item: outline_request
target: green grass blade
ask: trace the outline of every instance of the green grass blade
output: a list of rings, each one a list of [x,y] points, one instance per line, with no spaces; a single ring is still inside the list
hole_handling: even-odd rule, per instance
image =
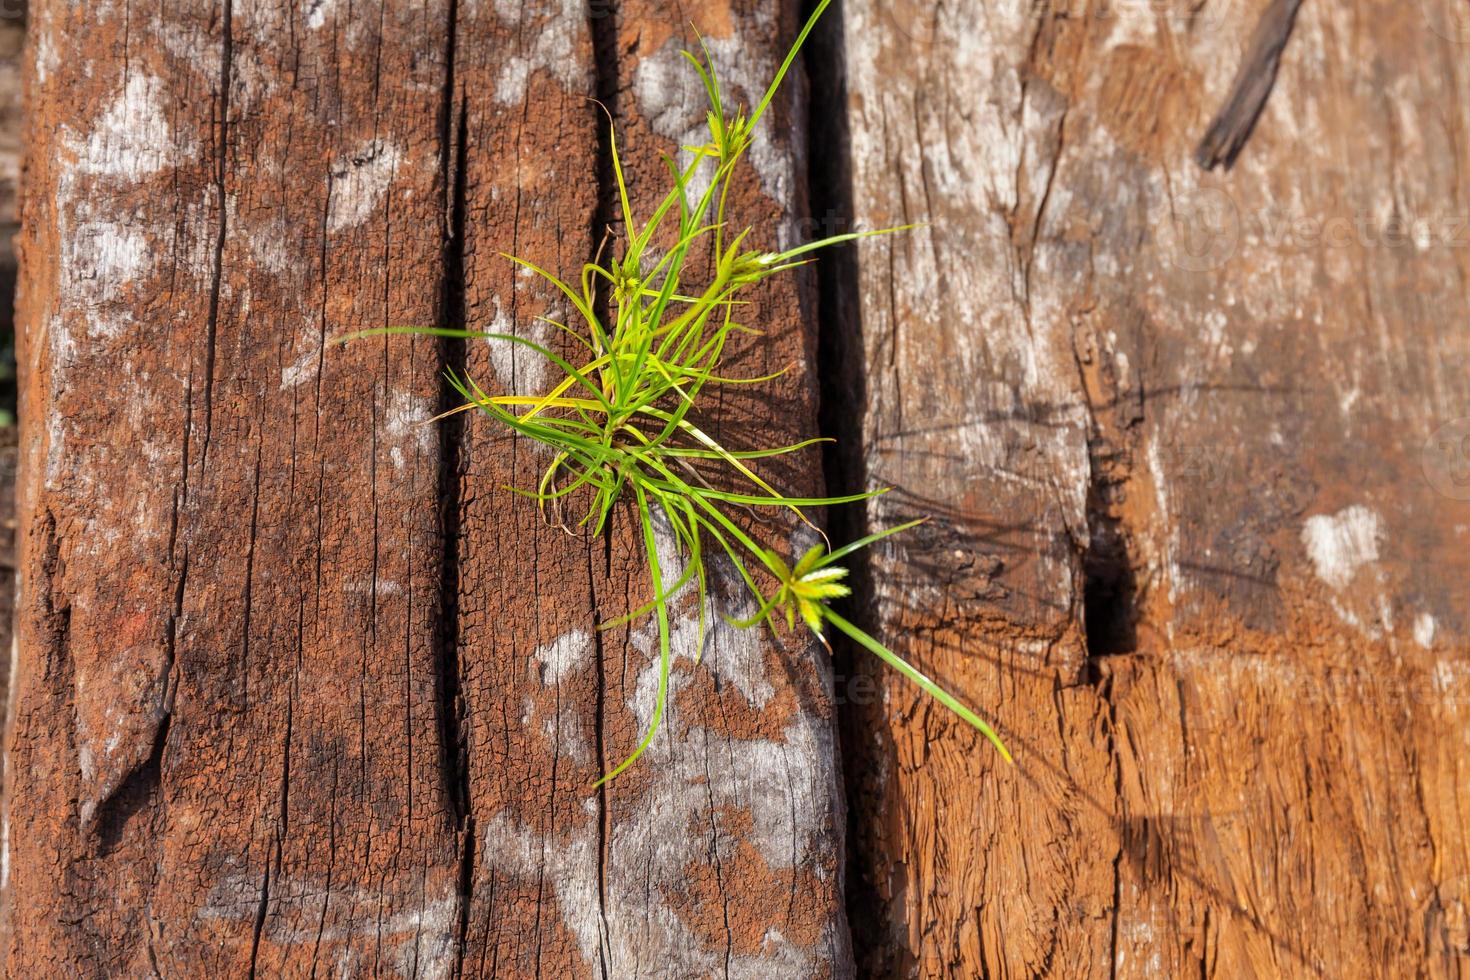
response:
[[[824,567],[840,560],[850,554],[867,547],[879,541],[925,523],[929,518],[921,518],[888,529],[876,532],[856,541],[843,546],[829,553],[818,560],[815,567]]]
[[[660,669],[655,704],[649,727],[636,749],[610,772],[604,775],[594,784],[594,789],[615,778],[633,764],[648,747],[659,730],[666,702],[671,665],[670,636],[668,609],[665,601],[661,570],[656,548],[656,540],[646,494],[635,482],[634,487],[643,532],[644,544],[655,596],[655,610],[658,622]]]
[[[827,620],[848,636],[915,683],[923,690],[981,733],[995,746],[1008,763],[1014,763],[1013,757],[995,731],[972,711],[899,656],[888,649],[871,636],[830,609],[825,609],[824,614]]]
[[[804,44],[820,18],[830,4],[832,0],[821,0],[801,31],[763,97],[754,110],[748,122],[748,127],[753,128],[766,111]]]

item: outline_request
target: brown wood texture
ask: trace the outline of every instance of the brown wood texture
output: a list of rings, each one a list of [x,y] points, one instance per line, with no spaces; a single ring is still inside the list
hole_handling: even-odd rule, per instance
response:
[[[977,737],[888,673],[838,682],[851,696],[843,739],[856,831],[854,924],[860,972],[875,976],[1464,977],[1470,970],[1469,629],[1464,598],[1470,575],[1470,333],[1465,332],[1470,251],[1470,84],[1463,26],[1449,0],[1304,4],[1264,114],[1230,175],[1204,175],[1189,151],[1227,91],[1265,0],[1194,4],[921,3],[845,0],[846,97],[835,107],[850,133],[852,213],[869,227],[924,219],[927,229],[859,251],[841,322],[866,370],[859,465],[870,483],[900,488],[868,509],[873,526],[928,512],[937,520],[874,557],[870,622],[996,720],[1018,754],[1011,770]]]
[[[555,298],[496,254],[507,250],[573,272],[593,253],[610,212],[599,94],[622,124],[636,199],[646,209],[661,185],[655,148],[674,153],[704,119],[677,53],[698,23],[750,103],[798,27],[795,4],[707,3],[672,16],[654,4],[450,1],[56,3],[32,8],[30,145],[23,246],[22,640],[10,726],[5,871],[9,976],[832,976],[851,972],[842,890],[842,809],[829,670],[816,645],[782,645],[716,624],[695,667],[696,611],[685,594],[677,617],[674,704],[647,761],[600,792],[590,784],[634,747],[650,706],[657,638],[646,624],[599,634],[594,625],[646,600],[650,585],[626,519],[603,541],[563,533],[502,485],[532,481],[545,459],[477,418],[425,425],[446,402],[439,370],[447,358],[494,388],[536,392],[545,375],[523,351],[417,338],[327,344],[350,329],[397,324],[458,324],[544,336],[534,316],[560,314]],[[731,400],[717,418],[798,439],[815,430],[814,323],[796,283],[762,296],[750,315],[771,334],[742,353],[740,365],[794,364],[774,403]],[[802,86],[796,81],[776,106],[743,214],[790,232],[803,208]],[[716,570],[716,612],[746,609],[725,572]],[[801,490],[818,486],[811,467],[795,474]]]
[[[819,374],[837,479],[897,490],[840,521],[848,532],[931,516],[858,568],[857,617],[996,721],[1018,758],[1006,769],[986,743],[868,657],[843,652],[835,694],[824,651],[722,624],[752,607],[718,561],[702,652],[693,593],[678,599],[672,705],[646,761],[600,791],[591,782],[633,749],[650,709],[658,644],[652,626],[596,631],[649,595],[637,532],[623,514],[605,539],[567,534],[503,488],[535,481],[546,457],[478,416],[425,424],[448,401],[439,369],[461,365],[492,391],[540,391],[546,371],[525,349],[418,338],[327,344],[334,334],[384,324],[466,324],[551,342],[566,305],[499,252],[575,271],[618,226],[601,105],[617,119],[631,193],[645,212],[665,184],[659,154],[701,139],[703,97],[677,52],[703,32],[739,98],[753,103],[800,23],[795,1],[707,0],[671,9],[647,0],[155,0],[43,1],[33,7],[21,325],[20,637],[8,727],[1,883],[8,976],[1435,977],[1470,975],[1469,755],[1470,273],[1470,29],[1452,0],[1303,4],[1265,109],[1229,174],[1203,174],[1190,151],[1227,95],[1267,1],[1022,3],[843,0],[813,56],[815,95],[794,75],[751,152],[754,176],[736,211],[782,246],[857,222],[927,226],[844,253],[824,267],[821,354],[814,276],[764,291],[743,316],[769,332],[732,355],[737,374],[792,369],[760,397],[731,389],[708,422],[727,440],[793,441],[816,432]],[[778,471],[793,492],[821,489],[819,461],[803,456]],[[844,855],[843,757],[855,854]],[[806,170],[832,179],[808,202]],[[810,534],[776,524],[799,552]]]

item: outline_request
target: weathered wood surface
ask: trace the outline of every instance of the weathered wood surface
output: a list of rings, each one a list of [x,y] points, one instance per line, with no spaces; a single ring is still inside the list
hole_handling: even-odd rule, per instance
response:
[[[851,974],[830,682],[822,655],[716,626],[695,669],[693,597],[683,599],[668,735],[604,793],[589,784],[633,747],[652,691],[652,630],[594,631],[648,589],[630,527],[595,542],[562,533],[501,487],[533,480],[544,460],[477,417],[432,428],[446,358],[496,389],[536,390],[541,370],[522,350],[400,339],[327,347],[333,333],[388,323],[465,323],[548,338],[533,318],[566,311],[497,252],[578,267],[614,220],[597,96],[620,121],[633,195],[646,206],[664,179],[656,155],[697,139],[703,106],[677,55],[697,24],[749,103],[796,29],[797,4],[596,2],[166,0],[150,5],[45,1],[34,11],[23,327],[22,638],[8,743],[4,900],[11,976],[842,976]],[[850,178],[806,202],[805,93],[796,79],[754,150],[755,187],[740,210],[789,242],[846,211],[865,224],[930,223],[828,266],[828,425],[848,442],[836,475],[899,488],[855,523],[937,518],[875,556],[858,607],[887,639],[994,717],[1019,755],[1016,768],[866,658],[838,678],[854,835],[851,910],[861,976],[1463,976],[1470,967],[1470,816],[1464,811],[1470,683],[1464,588],[1470,520],[1470,224],[1468,24],[1451,0],[1303,5],[1266,110],[1231,174],[1203,175],[1189,154],[1228,91],[1265,1],[1085,4],[846,2],[819,68],[814,166]],[[773,399],[727,401],[720,420],[757,422],[765,439],[815,431],[816,295],[800,278],[764,296],[748,318],[772,331],[737,358],[750,373],[794,364]],[[819,487],[814,459],[781,474],[794,490]]]
[[[1304,4],[1265,113],[1231,174],[1204,175],[1189,154],[1226,94],[1265,0],[1194,4],[931,3],[845,0],[846,99],[833,108],[850,130],[852,214],[870,226],[926,219],[928,229],[860,251],[844,326],[866,367],[861,466],[866,480],[901,488],[868,511],[874,525],[929,511],[940,519],[882,552],[870,576],[874,622],[922,665],[992,712],[1019,756],[1008,770],[980,740],[886,673],[838,682],[849,695],[844,746],[857,830],[854,882],[876,896],[853,912],[860,970],[872,976],[1453,976],[1470,970],[1470,627],[1464,597],[1470,574],[1470,367],[1466,275],[1470,270],[1469,35],[1452,0]]]
[[[842,890],[841,800],[829,674],[815,648],[780,646],[717,626],[694,670],[694,609],[680,610],[674,704],[649,760],[599,793],[590,783],[630,751],[647,717],[654,639],[646,627],[597,634],[592,627],[646,599],[648,586],[629,527],[594,542],[551,528],[501,485],[530,481],[544,460],[475,418],[438,428],[424,424],[444,402],[438,371],[446,356],[492,387],[537,390],[538,366],[521,352],[402,339],[327,346],[328,337],[357,328],[410,322],[535,331],[556,300],[496,256],[502,249],[574,270],[593,253],[607,214],[599,94],[624,124],[636,196],[646,205],[660,180],[653,148],[675,151],[703,116],[677,58],[691,17],[726,57],[748,102],[795,32],[795,4],[708,3],[671,18],[654,4],[537,3],[256,0],[44,3],[32,9],[31,129],[21,312],[24,434],[22,642],[10,730],[6,879],[10,976],[829,976],[851,972]],[[772,333],[746,360],[796,364],[779,405],[729,405],[783,436],[814,431],[813,324],[795,287],[766,297],[757,313]],[[749,218],[791,224],[804,205],[799,145],[769,139],[758,144],[759,189],[744,202]],[[803,133],[799,84],[776,106],[776,132]]]

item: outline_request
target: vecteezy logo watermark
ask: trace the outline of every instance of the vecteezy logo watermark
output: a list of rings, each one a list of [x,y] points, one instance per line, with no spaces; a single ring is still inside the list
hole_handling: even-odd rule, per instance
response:
[[[1441,37],[1455,43],[1470,43],[1470,3],[1465,0],[1418,0],[1419,7],[1430,30]]]
[[[1082,26],[1113,23],[1125,25],[1136,24],[1145,28],[1165,27],[1171,35],[1201,35],[1213,32],[1227,16],[1229,4],[1215,1],[1203,3],[1198,0],[1053,0],[1046,7],[1048,17],[1059,23]],[[904,39],[924,49],[946,45],[956,47],[959,39],[971,36],[979,27],[963,9],[914,0],[911,4],[893,0],[873,0],[872,6],[876,11],[876,27],[892,36]],[[1036,6],[1033,0],[1003,0],[990,6],[985,20],[994,23],[1017,25],[1028,23]],[[953,18],[953,24],[943,22],[947,16]]]
[[[1228,473],[1219,449],[1215,446],[1171,444],[1164,447],[1160,454],[1172,478],[1198,492],[1219,488],[1225,485]]]
[[[1202,272],[1218,269],[1234,258],[1243,245],[1282,253],[1295,252],[1307,253],[1336,249],[1410,249],[1422,252],[1431,250],[1470,248],[1470,214],[1405,215],[1396,211],[1385,215],[1364,207],[1351,214],[1294,213],[1273,205],[1246,213],[1222,186],[1208,185],[1174,196],[1161,204],[1154,226],[1158,244],[1172,265],[1187,271]]]
[[[1241,238],[1241,215],[1235,201],[1222,187],[1202,186],[1191,195],[1175,199],[1170,204],[1170,211],[1155,223],[1161,247],[1171,263],[1177,267],[1189,272],[1205,272],[1220,268],[1236,254]]]
[[[1421,458],[1424,475],[1430,486],[1442,496],[1459,501],[1470,501],[1470,416],[1452,421],[1440,427],[1424,445]]]
[[[1460,961],[1460,976],[1465,976],[1465,969],[1470,966],[1470,874],[1446,879],[1434,888],[1436,900],[1430,903],[1425,920],[1426,932],[1442,950]]]
[[[1379,218],[1364,208],[1352,216],[1293,214],[1278,208],[1267,208],[1254,215],[1249,229],[1254,239],[1273,249],[1304,251],[1355,247],[1367,249],[1382,248],[1396,249],[1413,248],[1421,250],[1470,247],[1470,216],[1450,214],[1419,216],[1390,215]]]

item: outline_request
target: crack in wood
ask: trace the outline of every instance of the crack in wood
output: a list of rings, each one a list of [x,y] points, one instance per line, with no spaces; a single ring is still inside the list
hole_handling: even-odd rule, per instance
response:
[[[223,259],[228,230],[228,200],[226,194],[226,178],[228,170],[230,93],[232,81],[233,41],[232,30],[233,0],[224,0],[223,13],[218,132],[218,158],[216,166],[216,194],[219,216],[213,255],[213,269],[207,318],[204,375],[203,435],[201,443],[200,470],[202,474],[207,465],[213,414],[213,394],[218,326],[223,278]]]
[[[1208,172],[1221,164],[1229,170],[1249,139],[1274,87],[1282,54],[1291,34],[1302,0],[1272,0],[1258,23],[1234,81],[1228,98],[1214,118],[1195,152],[1195,161]]]
[[[476,837],[472,801],[466,707],[462,690],[459,602],[460,582],[461,487],[465,431],[464,415],[457,414],[441,421],[439,491],[442,525],[438,646],[435,661],[435,692],[446,792],[460,850],[460,862],[456,882],[457,918],[454,976],[463,976],[473,890]],[[441,170],[446,225],[443,252],[441,316],[445,329],[465,328],[465,236],[468,171],[468,107],[456,91],[459,0],[449,0],[445,76],[440,118]],[[441,358],[448,370],[464,375],[467,353],[464,339],[445,337],[440,344]],[[441,409],[453,408],[452,393],[445,389]]]
[[[868,485],[862,413],[867,397],[860,304],[856,300],[859,279],[855,246],[845,245],[823,251],[816,265],[816,355],[818,435],[830,441],[822,445],[822,481],[827,493],[847,493]],[[845,66],[843,0],[836,0],[812,34],[802,60],[807,76],[807,181],[811,227],[816,235],[831,235],[855,227]],[[852,745],[867,722],[861,707],[845,698],[846,679],[861,674],[869,665],[843,634],[831,638],[837,720],[835,743],[847,806],[839,866],[848,883],[843,890],[843,914],[847,921],[856,964],[868,961],[871,947],[885,940],[873,920],[879,909],[870,892],[853,879],[852,855],[856,848],[855,821],[865,809],[855,791],[860,784],[845,767],[856,765],[862,752]],[[862,550],[848,561],[852,596],[834,604],[856,622],[867,625],[877,599],[868,552]],[[858,540],[869,532],[868,510],[864,505],[831,508],[825,516],[829,533],[834,541]],[[803,17],[816,8],[815,0],[803,3]]]
[[[601,106],[612,119],[618,118],[620,65],[618,45],[618,8],[616,0],[606,0],[588,7],[589,29],[593,55],[594,91]],[[609,120],[598,113],[594,128],[597,135],[597,192],[590,230],[589,261],[596,262],[619,219],[618,193]],[[609,850],[612,832],[607,783],[596,789],[597,813],[597,897],[600,932],[598,969],[603,980],[611,975],[613,957],[609,943],[610,929],[607,917]],[[608,684],[602,631],[592,630],[596,668],[596,704],[594,714],[594,738],[597,762],[602,772],[611,771],[612,763],[608,756],[606,731]],[[593,548],[588,549],[588,592],[591,616],[596,620],[598,602]],[[595,299],[595,312],[606,322],[611,308],[607,284],[599,282]],[[612,563],[611,527],[603,536],[604,576]]]

